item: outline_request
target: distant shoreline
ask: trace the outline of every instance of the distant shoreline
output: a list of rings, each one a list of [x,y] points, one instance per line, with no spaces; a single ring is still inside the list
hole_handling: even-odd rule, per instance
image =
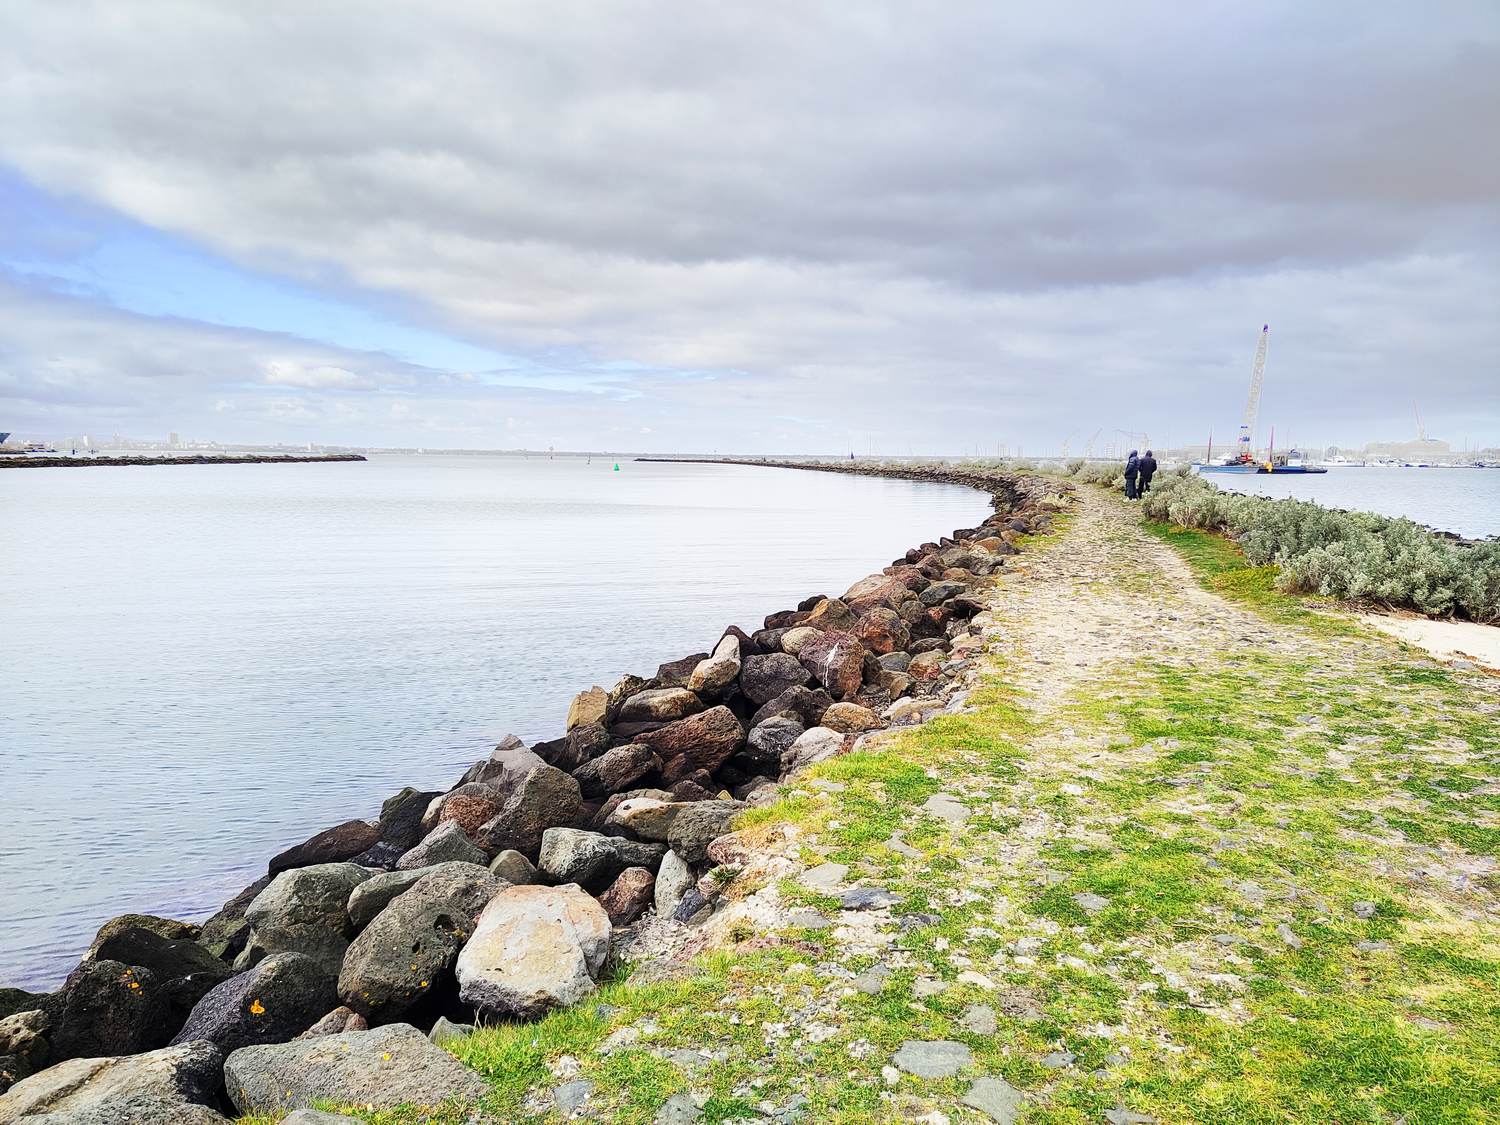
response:
[[[329,462],[362,462],[367,460],[365,455],[349,453],[345,454],[315,454],[297,455],[257,454],[224,456],[200,455],[181,457],[156,457],[140,456],[118,457],[64,457],[20,455],[0,457],[0,469],[64,467],[245,464]]]

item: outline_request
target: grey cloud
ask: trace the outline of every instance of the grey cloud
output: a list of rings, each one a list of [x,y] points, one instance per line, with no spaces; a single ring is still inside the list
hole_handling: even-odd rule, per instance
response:
[[[639,361],[665,370],[630,380],[631,392],[691,433],[819,435],[816,428],[777,430],[774,418],[801,418],[901,435],[915,418],[936,448],[1062,435],[1080,410],[1136,429],[1147,418],[1233,417],[1256,325],[1276,321],[1272,386],[1290,411],[1374,423],[1405,412],[1403,384],[1420,368],[1432,412],[1495,417],[1499,151],[1481,136],[1500,114],[1500,16],[1491,2],[1423,6],[1225,5],[762,4],[742,9],[643,2],[533,6],[294,4],[13,5],[1,43],[0,156],[49,189],[87,196],[263,269],[414,300],[432,323],[500,347]]]

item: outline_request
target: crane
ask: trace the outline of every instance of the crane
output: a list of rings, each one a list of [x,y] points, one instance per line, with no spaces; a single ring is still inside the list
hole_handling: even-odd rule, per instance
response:
[[[1094,443],[1102,433],[1104,427],[1099,427],[1087,441],[1084,448],[1086,459],[1093,459]]]
[[[1071,440],[1079,431],[1074,430],[1070,432],[1063,440],[1061,444],[1061,456],[1065,461],[1069,455],[1069,444]]]
[[[1416,400],[1413,400],[1413,407],[1417,431],[1417,440],[1422,443],[1427,441],[1427,434],[1421,420]]]
[[[1245,412],[1238,436],[1238,454],[1234,460],[1248,464],[1254,460],[1254,432],[1257,424],[1268,343],[1269,325],[1265,324],[1259,337],[1254,356],[1250,389]]]

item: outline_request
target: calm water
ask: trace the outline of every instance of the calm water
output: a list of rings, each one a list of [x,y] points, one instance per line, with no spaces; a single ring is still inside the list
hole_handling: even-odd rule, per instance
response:
[[[960,488],[781,470],[721,466],[531,460],[497,457],[384,457],[366,463],[8,471],[0,474],[0,604],[6,672],[1,679],[0,984],[55,986],[105,919],[131,909],[200,919],[261,872],[269,855],[331,824],[377,813],[381,799],[403,786],[444,787],[509,730],[530,741],[559,734],[573,693],[711,645],[730,621],[748,625],[815,592],[837,593],[912,545],[985,517],[988,498]]]
[[[1405,517],[1434,528],[1476,539],[1500,535],[1500,469],[1439,468],[1417,469],[1332,466],[1326,474],[1300,475],[1249,475],[1209,473],[1204,478],[1227,490],[1278,498],[1292,497],[1316,502],[1327,507],[1378,512],[1390,516]]]

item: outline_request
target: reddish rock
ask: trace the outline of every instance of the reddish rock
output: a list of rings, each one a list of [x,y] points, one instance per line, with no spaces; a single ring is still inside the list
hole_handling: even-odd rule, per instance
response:
[[[931,682],[939,677],[941,668],[946,659],[946,655],[940,651],[936,650],[922,653],[914,657],[908,667],[907,674],[912,680],[918,683]]]
[[[472,795],[465,794],[451,797],[444,803],[438,818],[439,823],[451,821],[457,823],[467,836],[474,838],[483,824],[493,817],[500,810],[501,802],[492,796]]]
[[[864,650],[859,641],[847,633],[829,632],[810,640],[802,647],[798,657],[803,666],[837,699],[843,699],[857,692],[862,682]]]
[[[678,720],[637,737],[636,744],[648,747],[667,763],[681,758],[685,759],[694,769],[715,770],[745,743],[745,731],[739,720],[727,706],[719,705],[699,714]]]
[[[904,581],[896,575],[872,575],[854,584],[845,594],[843,600],[854,614],[864,614],[876,607],[891,609],[910,596],[910,591]]]
[[[878,606],[867,611],[856,623],[854,635],[868,651],[878,654],[886,654],[904,648],[910,639],[909,630],[898,614],[889,608]]]
[[[637,919],[654,900],[655,877],[649,869],[642,867],[631,867],[622,872],[608,889],[599,896],[599,902],[609,917],[612,926],[619,927],[628,925]]]
[[[822,598],[809,610],[803,624],[808,627],[824,630],[849,630],[854,622],[854,615],[849,608],[842,600],[834,598]]]
[[[822,718],[822,725],[841,734],[857,733],[877,728],[881,725],[878,716],[873,710],[853,702],[839,702],[830,707]]]

